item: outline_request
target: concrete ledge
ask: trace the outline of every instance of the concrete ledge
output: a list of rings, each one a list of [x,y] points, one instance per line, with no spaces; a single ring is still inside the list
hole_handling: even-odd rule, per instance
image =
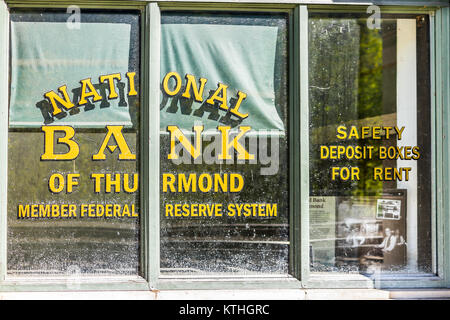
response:
[[[423,289],[419,290],[390,290],[390,298],[393,299],[434,299],[438,300],[445,299],[450,299],[450,289]]]
[[[350,289],[274,289],[268,290],[253,290],[190,290],[136,291],[90,291],[68,292],[0,292],[0,300],[115,300],[228,300],[335,300],[377,300],[400,299],[434,299],[438,300],[445,299],[450,299],[450,289],[428,289],[406,290]]]
[[[172,300],[176,299],[197,300],[251,300],[305,300],[305,291],[300,289],[256,289],[252,290],[181,290],[171,291],[167,290],[158,292],[158,299],[167,299]]]
[[[389,292],[384,290],[370,289],[307,289],[306,292],[306,299],[309,300],[386,300],[390,298]]]
[[[155,292],[149,291],[81,291],[77,292],[0,292],[0,300],[154,300],[156,296]]]

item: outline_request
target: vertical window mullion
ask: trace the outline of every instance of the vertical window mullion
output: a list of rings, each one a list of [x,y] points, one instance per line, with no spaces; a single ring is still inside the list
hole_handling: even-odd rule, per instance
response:
[[[438,266],[438,271],[442,272],[440,275],[444,277],[444,282],[447,287],[450,285],[450,267],[449,260],[450,252],[449,248],[450,238],[450,234],[448,227],[450,224],[450,218],[448,213],[449,207],[449,184],[450,176],[448,167],[449,155],[448,147],[449,143],[448,138],[450,129],[448,124],[449,116],[449,107],[450,99],[448,90],[450,81],[450,74],[448,70],[450,65],[449,50],[450,33],[448,29],[450,26],[450,12],[449,8],[443,8],[437,11],[436,18],[436,60],[435,58],[436,66],[436,82],[435,86],[436,94],[436,108],[438,117],[442,116],[437,127],[443,131],[438,133],[437,138],[439,139],[437,144],[438,150],[437,159],[443,163],[437,163],[441,171],[441,175],[437,175],[438,178],[442,177],[441,184],[436,185],[442,189],[436,192],[441,198],[439,203],[441,211],[438,215],[438,232],[437,236],[439,240],[438,245],[441,244],[438,257],[442,257],[440,264]]]
[[[299,156],[300,160],[300,202],[301,224],[300,232],[301,234],[301,277],[302,281],[308,278],[309,272],[309,123],[308,96],[309,92],[308,83],[308,12],[306,6],[299,6],[299,46],[300,72],[299,76],[300,104],[299,124],[300,130],[300,152]]]
[[[144,137],[148,140],[148,146],[149,150],[146,167],[148,180],[147,179],[148,212],[146,212],[148,234],[145,235],[145,239],[148,239],[149,256],[148,273],[148,280],[151,286],[154,287],[159,275],[160,239],[160,223],[159,219],[160,205],[159,194],[160,164],[160,143],[159,132],[160,128],[159,107],[159,100],[160,94],[159,90],[160,64],[160,43],[161,31],[160,10],[157,3],[149,3],[146,9],[146,16],[147,26],[145,43],[147,52],[147,66],[148,78],[146,94],[147,98],[145,107],[148,111],[148,136]],[[147,141],[143,141],[145,145]]]
[[[0,264],[0,284],[5,278],[6,272],[7,252],[6,254],[7,247],[6,243],[7,233],[7,178],[8,136],[8,94],[9,90],[8,86],[9,68],[9,16],[6,4],[2,1],[0,4],[0,42],[2,49],[0,52],[0,111],[1,118],[0,123],[0,166],[2,181],[0,184]]]

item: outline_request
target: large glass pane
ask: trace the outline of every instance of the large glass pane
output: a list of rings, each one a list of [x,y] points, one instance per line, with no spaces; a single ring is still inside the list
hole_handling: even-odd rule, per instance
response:
[[[161,273],[173,275],[219,275],[286,274],[288,270],[289,226],[288,212],[287,71],[287,17],[280,14],[222,14],[162,13],[161,83],[161,162]]]
[[[8,182],[8,275],[64,275],[68,274],[137,275],[139,271],[139,118],[139,12],[108,12],[82,11],[78,18],[61,11],[12,11],[11,16],[11,90],[9,119]]]
[[[432,273],[431,150],[431,129],[428,20],[426,16],[385,16],[376,22],[353,15],[341,15],[321,14],[311,16],[309,22],[310,176],[310,236],[311,270],[315,272],[386,273]]]

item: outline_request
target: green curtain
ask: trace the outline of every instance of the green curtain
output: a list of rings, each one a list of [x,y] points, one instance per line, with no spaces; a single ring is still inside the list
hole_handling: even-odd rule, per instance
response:
[[[232,126],[242,125],[251,126],[253,130],[274,130],[285,132],[285,127],[276,107],[274,81],[278,26],[252,25],[201,24],[185,23],[166,23],[163,19],[162,30],[161,69],[161,81],[168,72],[174,71],[178,73],[185,85],[185,74],[193,74],[198,82],[200,77],[207,79],[203,97],[204,101],[208,98],[209,92],[217,89],[218,82],[228,85],[227,93],[228,107],[230,98],[236,98],[238,90],[247,93],[247,98],[242,102],[239,112],[250,115],[240,122],[236,122],[239,118],[232,116],[235,121]],[[163,132],[168,125],[175,125],[186,130],[191,130],[194,125],[200,123],[205,126],[205,130],[214,129],[219,125],[224,125],[223,118],[228,113],[224,110],[201,112],[202,103],[194,101],[190,107],[182,109],[179,97],[165,97],[163,92],[161,97],[160,127]]]
[[[40,109],[35,105],[40,101],[44,100],[44,94],[51,90],[58,93],[58,87],[66,84],[69,97],[73,99],[72,89],[81,87],[80,80],[91,78],[94,85],[99,83],[99,76],[114,73],[121,73],[122,81],[126,84],[125,93],[128,92],[128,82],[125,75],[128,71],[130,42],[130,25],[118,23],[81,23],[80,29],[69,29],[65,23],[57,22],[13,22],[11,24],[11,89],[10,112],[10,127],[39,127],[45,123]],[[95,103],[95,108],[86,112],[82,105],[78,114],[67,116],[61,119],[56,119],[52,124],[65,124],[77,127],[103,127],[108,124],[131,126],[130,113],[128,107],[118,107],[119,99],[111,99],[109,108],[99,108],[100,102]]]

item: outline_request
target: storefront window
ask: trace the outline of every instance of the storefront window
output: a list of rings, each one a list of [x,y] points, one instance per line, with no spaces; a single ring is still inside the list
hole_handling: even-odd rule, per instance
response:
[[[3,158],[0,157],[3,178],[0,260],[0,288],[19,290],[48,288],[67,291],[67,279],[80,275],[80,290],[216,289],[250,287],[270,288],[399,287],[445,287],[448,281],[448,213],[447,130],[447,66],[446,54],[448,11],[415,5],[370,6],[382,14],[371,16],[364,4],[340,5],[263,3],[226,5],[144,1],[96,3],[79,2],[71,12],[61,3],[42,2],[44,8],[27,8],[23,2],[0,2],[0,44],[8,44],[0,54],[0,69],[5,72],[0,82],[0,110],[4,115]]]
[[[310,247],[311,271],[316,272],[338,272],[371,274],[375,272],[388,273],[433,273],[432,257],[431,158],[431,123],[428,20],[426,16],[384,16],[378,23],[352,15],[316,14],[310,17],[309,26],[310,172]]]
[[[288,274],[289,220],[287,114],[288,101],[287,82],[287,16],[282,14],[226,14],[162,13],[160,134],[161,138],[160,164],[161,172],[161,273],[173,275],[217,275]]]
[[[140,235],[139,200],[139,109],[140,14],[136,12],[98,12],[86,10],[82,13],[78,24],[68,22],[68,13],[58,11],[11,11],[11,73],[8,150],[8,274],[16,276],[29,275],[65,275],[74,273],[104,275],[137,275],[139,271],[139,239]]]

